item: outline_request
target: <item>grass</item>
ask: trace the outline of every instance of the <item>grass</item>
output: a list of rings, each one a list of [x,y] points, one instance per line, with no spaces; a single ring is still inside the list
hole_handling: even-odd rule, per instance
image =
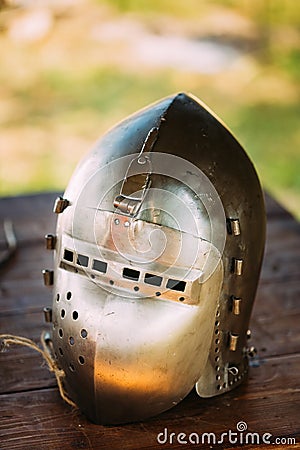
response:
[[[300,104],[295,104],[273,107],[269,105],[260,104],[239,111],[235,129],[254,163],[265,188],[277,198],[300,219],[299,201],[300,197],[300,134],[298,125],[300,114]]]

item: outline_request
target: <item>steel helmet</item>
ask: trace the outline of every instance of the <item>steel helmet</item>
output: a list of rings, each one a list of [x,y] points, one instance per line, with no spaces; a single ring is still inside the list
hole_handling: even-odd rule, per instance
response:
[[[168,409],[180,402],[195,386],[200,397],[210,397],[229,391],[241,383],[248,370],[248,326],[262,261],[265,237],[265,216],[263,196],[255,169],[244,151],[223,123],[195,97],[181,93],[164,99],[134,114],[111,129],[77,167],[63,196],[56,200],[54,210],[58,215],[56,235],[47,235],[47,245],[54,250],[54,271],[44,271],[46,284],[53,284],[53,318],[52,341],[58,365],[65,373],[65,387],[69,395],[89,419],[96,423],[117,424],[145,419]]]

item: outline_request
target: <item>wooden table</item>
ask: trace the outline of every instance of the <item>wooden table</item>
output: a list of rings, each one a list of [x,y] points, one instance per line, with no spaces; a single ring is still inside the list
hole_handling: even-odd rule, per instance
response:
[[[273,442],[276,437],[283,438],[282,443],[272,448],[300,448],[300,225],[282,208],[267,196],[268,237],[263,269],[251,323],[252,343],[258,348],[259,356],[252,365],[248,380],[234,391],[211,399],[199,399],[194,391],[176,407],[148,421],[122,426],[106,427],[89,423],[84,416],[63,402],[59,395],[54,376],[47,369],[40,356],[32,350],[24,347],[11,347],[0,355],[0,449],[23,449],[111,449],[194,448],[233,448],[233,444],[225,436],[223,444],[197,445],[179,443],[190,438],[196,442],[195,432],[202,438],[202,433],[215,433],[217,441],[221,439],[222,432],[237,432],[236,423],[243,421],[247,424],[248,432],[259,434],[260,443],[264,433],[271,433]],[[51,212],[56,193],[21,197],[0,199],[0,249],[4,249],[4,235],[1,225],[4,218],[8,217],[13,220],[18,241],[17,256],[0,272],[0,332],[21,335],[38,342],[42,330],[47,328],[44,322],[42,308],[51,305],[51,289],[44,287],[40,269],[52,267],[52,253],[44,249],[44,233],[55,231],[55,215]],[[157,440],[157,433],[161,433],[168,429],[168,443],[160,444]],[[271,448],[266,443],[246,445],[242,448]],[[288,445],[292,437],[297,443]]]

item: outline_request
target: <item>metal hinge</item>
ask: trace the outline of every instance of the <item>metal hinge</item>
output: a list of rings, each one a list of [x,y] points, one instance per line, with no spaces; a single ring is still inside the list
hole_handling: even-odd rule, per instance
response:
[[[154,127],[149,132],[144,142],[141,150],[138,156],[131,161],[128,167],[121,187],[120,194],[115,197],[114,201],[114,205],[120,212],[134,217],[138,212],[150,187],[151,183],[150,177],[152,172],[152,166],[149,154],[153,147],[158,135],[158,128]]]

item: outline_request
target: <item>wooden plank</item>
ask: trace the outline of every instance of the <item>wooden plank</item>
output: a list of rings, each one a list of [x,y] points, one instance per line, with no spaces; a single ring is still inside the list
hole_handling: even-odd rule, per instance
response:
[[[266,281],[271,282],[290,280],[300,280],[300,224],[290,217],[285,219],[274,219],[268,223],[267,232],[266,250],[264,260],[261,277],[264,282]]]
[[[252,340],[249,342],[257,348],[261,357],[273,355],[278,355],[296,352],[300,352],[300,284],[298,280],[289,281],[284,282],[266,283],[261,283],[259,287],[250,324],[250,328],[252,332]]]
[[[175,433],[214,432],[219,436],[230,429],[234,431],[237,421],[244,420],[248,425],[249,431],[261,433],[269,432],[277,436],[297,437],[298,443],[287,448],[296,448],[300,440],[299,420],[300,406],[298,374],[300,370],[300,304],[300,227],[283,208],[267,196],[268,236],[266,255],[251,324],[254,345],[258,346],[260,358],[255,360],[248,381],[233,392],[211,399],[199,399],[194,391],[178,406],[157,417],[145,422],[117,427],[105,427],[92,425],[78,412],[74,411],[59,398],[54,378],[42,364],[42,358],[29,349],[13,348],[0,355],[0,449],[67,449],[71,448],[114,449],[158,448],[157,434],[167,428]],[[2,275],[0,282],[0,330],[27,336],[37,341],[44,326],[41,309],[51,303],[51,291],[44,288],[40,274],[41,268],[52,267],[52,254],[43,249],[43,234],[54,231],[56,217],[51,211],[56,194],[44,194],[39,196],[18,197],[11,199],[0,199],[0,250],[4,246],[1,220],[8,215],[14,221],[18,237],[19,249],[17,257]],[[176,443],[161,446],[165,448],[182,448],[182,444]],[[221,448],[233,448],[228,442]],[[242,448],[258,448],[250,445]],[[260,444],[259,448],[270,448]]]
[[[172,432],[189,434],[215,433],[218,439],[230,429],[235,432],[237,422],[245,421],[249,432],[262,434],[270,433],[275,437],[295,437],[299,444],[300,432],[299,416],[300,412],[300,391],[298,381],[298,375],[300,367],[300,355],[294,355],[289,357],[271,358],[256,368],[252,368],[249,381],[232,392],[213,399],[200,399],[194,391],[176,407],[152,419],[140,423],[109,427],[91,424],[77,411],[73,410],[59,399],[57,389],[48,389],[1,396],[0,412],[2,419],[0,423],[1,450],[34,449],[71,449],[78,448],[105,449],[149,449],[161,447],[178,449],[183,445],[175,441],[173,444],[159,445],[156,436],[167,428],[169,439]],[[225,440],[221,448],[232,448],[231,444]],[[208,444],[199,448],[211,448]],[[261,444],[258,448],[270,448]]]
[[[46,233],[55,232],[56,215],[52,211],[54,202],[59,193],[45,193],[47,194],[31,195],[16,197],[6,197],[0,199],[0,241],[4,246],[4,235],[2,226],[2,222],[6,219],[9,219],[13,221],[15,231],[18,241],[18,245],[21,246],[25,242],[31,242],[35,240],[43,240],[43,237]]]
[[[51,302],[52,292],[51,288],[46,288],[43,283],[41,270],[45,268],[53,268],[53,254],[45,249],[43,243],[34,243],[36,244],[19,248],[18,253],[5,272],[0,274],[0,294],[1,316],[10,315],[14,313],[19,314],[29,310],[41,310],[43,306],[48,306]]]

